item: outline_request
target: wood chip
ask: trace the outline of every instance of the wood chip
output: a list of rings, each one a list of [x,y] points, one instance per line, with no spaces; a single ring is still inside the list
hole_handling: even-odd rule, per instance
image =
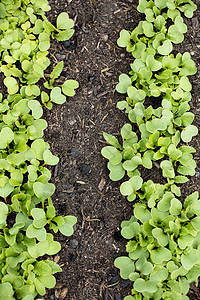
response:
[[[68,288],[64,287],[66,288],[63,288],[60,294],[60,298],[58,299],[63,300],[64,300],[68,292]]]
[[[102,178],[98,186],[99,190],[102,191],[104,187],[106,182],[104,178]]]
[[[57,263],[59,262],[60,258],[59,254],[58,256],[57,254],[54,259],[54,262]]]

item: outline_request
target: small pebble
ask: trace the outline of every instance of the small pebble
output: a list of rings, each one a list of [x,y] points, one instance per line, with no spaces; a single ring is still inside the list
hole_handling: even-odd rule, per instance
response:
[[[62,166],[62,168],[64,168],[68,165],[67,164],[65,161]]]
[[[76,150],[78,149],[72,148],[71,147],[70,152],[71,156],[74,157],[78,157],[80,155],[80,151]]]
[[[55,55],[57,59],[61,61],[65,59],[65,55],[62,55],[58,53],[55,54],[57,55]]]
[[[81,171],[82,175],[86,175],[89,171],[89,166],[83,163],[81,166]]]
[[[69,40],[65,41],[64,40],[63,45],[68,51],[73,50],[76,48],[76,41],[72,42],[73,41],[67,41]]]
[[[70,246],[75,249],[76,249],[78,245],[78,241],[75,239],[71,239],[70,242]]]
[[[106,34],[102,34],[101,37],[103,41],[107,42],[108,40],[108,35]]]
[[[70,42],[71,41],[67,40],[63,42],[63,46],[66,48],[69,48],[70,46]]]
[[[121,296],[122,295],[116,294],[115,295],[115,300],[121,300],[122,299]]]
[[[104,226],[104,222],[102,221],[100,221],[100,227],[103,228]]]
[[[70,255],[69,253],[69,258],[70,262],[74,262],[76,258],[76,254],[71,253]]]
[[[89,74],[88,79],[88,81],[91,82],[96,78],[94,76],[90,76]]]
[[[70,120],[68,120],[69,125],[73,126],[76,122],[77,121],[73,118]]]

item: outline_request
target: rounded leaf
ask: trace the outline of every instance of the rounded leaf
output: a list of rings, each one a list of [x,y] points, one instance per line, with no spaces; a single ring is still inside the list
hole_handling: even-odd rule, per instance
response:
[[[57,18],[57,28],[60,29],[67,30],[65,29],[70,29],[74,26],[74,22],[73,20],[69,18],[69,16],[66,12],[62,12]]]
[[[43,153],[43,157],[45,164],[50,165],[57,165],[59,161],[59,158],[56,156],[52,154],[50,150],[45,150]]]
[[[5,84],[8,90],[8,93],[11,94],[16,94],[18,92],[19,86],[17,80],[12,77],[6,77],[4,80],[4,84]]]
[[[59,230],[62,234],[66,236],[70,236],[72,235],[74,231],[73,227],[76,223],[77,222],[77,218],[73,216],[65,216],[64,219],[65,223],[63,225],[59,226],[58,227]]]
[[[66,100],[66,96],[64,96],[61,92],[61,88],[59,87],[54,87],[51,92],[50,96],[50,100],[55,103],[58,104],[63,104]]]

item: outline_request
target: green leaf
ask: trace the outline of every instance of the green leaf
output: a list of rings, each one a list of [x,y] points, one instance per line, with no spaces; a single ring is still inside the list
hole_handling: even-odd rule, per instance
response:
[[[38,140],[33,141],[31,145],[31,147],[35,152],[36,154],[36,158],[40,160],[43,160],[43,154],[45,150],[45,144],[44,140],[40,139],[36,139]]]
[[[63,104],[66,100],[66,96],[64,96],[61,92],[61,88],[59,87],[54,87],[51,92],[50,95],[50,100],[55,103],[58,104]]]
[[[0,135],[0,149],[5,149],[9,144],[10,143],[14,140],[14,134],[12,130],[8,127],[5,127],[1,130]]]
[[[142,13],[144,13],[146,9],[147,7],[148,9],[149,2],[146,0],[140,0],[139,3],[138,7],[137,5],[137,10]]]
[[[192,219],[191,223],[195,230],[199,231],[200,225],[200,217],[196,217]]]
[[[48,260],[44,261],[51,267],[51,273],[54,274],[58,272],[61,272],[62,270],[59,266],[59,265],[52,261]]]
[[[171,259],[172,255],[170,250],[166,248],[162,247],[158,248],[156,250],[152,250],[151,254],[151,258],[153,262],[153,263],[157,264],[161,264],[164,261],[169,261]]]
[[[141,293],[145,292],[152,293],[152,294],[156,292],[158,289],[156,282],[155,282],[152,280],[145,281],[144,279],[140,278],[138,278],[134,283],[134,288],[137,292]]]
[[[41,241],[33,246],[28,246],[28,252],[31,257],[36,258],[37,258],[44,255],[44,253],[45,255],[47,250],[48,252],[49,244],[47,240],[43,240],[45,241]]]
[[[186,183],[189,179],[187,177],[183,176],[178,176],[174,177],[174,182],[177,183]]]
[[[136,205],[135,203],[134,210],[134,216],[138,219],[143,223],[150,220],[151,218],[151,214],[149,210],[147,208],[145,204],[137,203]]]
[[[147,37],[153,37],[155,34],[153,27],[153,24],[147,21],[143,21],[142,26],[144,33]]]
[[[31,214],[34,219],[33,224],[34,227],[36,228],[40,228],[44,227],[47,223],[47,221],[45,213],[43,209],[38,208],[34,208],[31,210]]]
[[[123,168],[128,171],[132,171],[137,168],[139,164],[142,164],[142,160],[139,156],[135,156],[130,160],[128,160],[123,163]]]
[[[173,46],[170,40],[165,40],[163,44],[163,45],[158,47],[158,53],[162,55],[167,55],[171,53],[173,49]]]
[[[123,256],[122,257],[118,257],[117,260],[116,258],[114,263],[115,267],[116,267],[120,269],[120,276],[124,279],[128,279],[130,274],[134,272],[135,271],[135,267],[134,263],[130,258]]]
[[[9,212],[8,207],[5,203],[1,202],[0,203],[0,224],[1,224],[5,223],[7,218],[8,212],[8,210]]]
[[[156,118],[151,121],[148,121],[146,124],[146,129],[151,133],[155,133],[159,130],[162,131],[166,130],[167,126],[167,124],[164,120]]]
[[[3,18],[1,19],[5,18],[6,14],[6,12],[5,7],[3,3],[0,3],[0,18]]]
[[[34,266],[34,273],[39,276],[44,275],[51,275],[51,271],[52,271],[50,266],[44,261],[38,261],[40,262],[36,262]]]
[[[152,230],[152,234],[157,240],[159,245],[163,247],[167,245],[169,241],[169,239],[167,235],[165,234],[164,233],[162,229],[160,228],[155,228]]]
[[[70,236],[72,235],[74,231],[73,227],[76,223],[77,222],[77,218],[73,216],[65,216],[64,219],[65,223],[63,225],[59,226],[58,227],[59,230],[62,234],[66,236]]]
[[[79,87],[79,83],[77,81],[73,80],[66,80],[62,86],[60,87],[62,87],[62,91],[65,95],[70,96],[74,96],[75,94],[75,89]]]
[[[32,115],[33,115],[35,119],[37,119],[41,118],[41,117],[43,114],[43,110],[39,101],[35,100],[29,100],[28,105],[29,107],[32,111]]]
[[[50,150],[45,150],[43,153],[43,157],[45,164],[50,165],[57,165],[59,161],[59,158],[56,156],[52,154]]]
[[[54,184],[50,183],[47,183],[45,184],[41,182],[35,182],[33,185],[33,189],[35,194],[41,201],[46,199],[51,196],[52,196],[55,190],[55,188]]]
[[[49,49],[50,45],[50,37],[47,33],[43,32],[39,34],[39,49],[42,51],[47,51]]]
[[[56,281],[54,276],[52,275],[48,275],[50,276],[39,276],[38,279],[36,286],[36,291],[37,289],[37,287],[40,285],[38,284],[40,281],[40,284],[47,288],[52,288],[56,285]],[[45,289],[43,295],[46,293]],[[40,294],[39,290],[38,291]]]
[[[40,88],[36,85],[32,84],[34,85],[29,85],[25,88],[25,92],[27,96],[33,96],[31,95],[39,96],[40,94]]]
[[[153,55],[148,55],[146,59],[146,63],[148,67],[149,67],[151,71],[156,72],[162,68],[162,63],[156,60],[155,59]]]
[[[121,74],[119,77],[119,82],[116,87],[117,92],[124,94],[122,93],[127,93],[128,87],[132,86],[131,85],[131,79],[128,75],[124,74]]]
[[[110,172],[109,176],[111,180],[116,181],[117,181],[123,178],[125,174],[125,171],[123,167],[122,163],[121,163],[117,165],[113,165],[109,162],[107,166],[109,167],[107,168],[111,171]]]
[[[15,79],[12,77],[6,77],[4,80],[4,84],[5,84],[8,90],[8,93],[11,94],[16,94],[18,92],[19,86],[16,80],[17,79]]]
[[[182,43],[184,39],[184,35],[179,31],[179,27],[175,25],[171,25],[168,30],[168,37],[173,43],[177,44]]]
[[[132,239],[133,237],[138,235],[140,231],[140,226],[138,222],[133,222],[127,226],[124,226],[121,231],[122,236],[126,239]]]
[[[42,241],[46,240],[47,235],[46,231],[44,227],[40,228],[36,228],[32,223],[27,229],[26,234],[27,237],[31,239],[31,238],[35,238],[34,237],[38,239],[38,241]]]
[[[181,137],[184,142],[190,142],[192,139],[192,137],[197,135],[198,134],[198,130],[196,126],[192,125],[188,125],[186,128],[185,127],[181,133]]]
[[[122,149],[120,148],[122,148],[117,139],[117,138],[110,134],[108,134],[104,132],[103,131],[103,136],[106,141],[110,144],[116,148]]]
[[[101,151],[102,156],[103,156],[109,160],[112,165],[117,165],[121,162],[122,158],[122,155],[120,151],[118,151],[115,147],[109,146],[104,147]]]
[[[0,286],[0,299],[6,299],[10,300],[13,299],[14,292],[12,286],[9,282],[4,282],[6,283],[1,283]]]
[[[46,254],[50,255],[54,255],[58,253],[61,249],[61,247],[60,243],[53,240],[53,235],[52,235],[48,233],[47,232],[47,237],[46,241],[47,240],[49,244],[48,246],[48,250],[46,250]],[[58,267],[56,272],[60,272],[62,270],[59,268]]]
[[[51,80],[52,79],[55,79],[59,77],[63,69],[64,63],[63,61],[62,61],[58,63],[54,68],[50,75]]]
[[[131,86],[129,86],[127,90],[128,97],[132,100],[136,101],[140,101],[144,100],[146,96],[146,92],[140,89],[136,89],[135,87]]]
[[[187,254],[187,255],[182,254],[181,258],[181,262],[183,266],[186,270],[188,270],[192,269],[192,268],[195,264],[199,264],[200,260],[200,251],[195,249],[193,249],[188,253]]]
[[[57,40],[60,41],[65,41],[70,39],[74,33],[74,30],[72,29],[66,29],[68,30],[61,31],[57,34],[54,35]]]
[[[117,41],[118,46],[121,47],[127,47],[129,45],[130,41],[130,34],[129,32],[125,30],[121,30],[120,35],[120,36]]]
[[[187,92],[191,91],[192,90],[192,86],[189,80],[186,76],[182,76],[184,77],[181,77],[179,85],[180,88]]]
[[[120,189],[121,194],[125,196],[131,195],[134,192],[140,189],[142,185],[143,181],[143,179],[139,176],[135,176],[130,179],[130,180],[125,182],[121,184]]]
[[[64,29],[62,30],[71,29],[74,25],[74,21],[70,19],[68,14],[66,12],[62,12],[62,14],[61,12],[57,18],[57,28],[61,30]]]
[[[13,185],[12,187],[8,182],[4,187],[0,187],[0,197],[4,198],[5,199],[11,194],[14,189]]]

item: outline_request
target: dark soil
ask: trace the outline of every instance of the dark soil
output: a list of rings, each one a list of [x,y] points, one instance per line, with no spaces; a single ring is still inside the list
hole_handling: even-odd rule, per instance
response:
[[[54,259],[63,267],[63,273],[58,274],[56,287],[47,294],[43,299],[94,300],[120,300],[131,291],[132,285],[129,281],[120,279],[118,270],[113,265],[115,258],[126,253],[125,248],[126,243],[120,235],[120,224],[122,220],[130,218],[132,211],[132,205],[121,196],[119,190],[120,183],[114,183],[109,179],[105,161],[100,154],[101,149],[104,145],[102,131],[118,135],[122,126],[127,120],[126,116],[116,108],[117,101],[124,98],[115,92],[115,87],[119,74],[123,72],[128,73],[131,56],[117,46],[116,41],[122,28],[133,30],[137,25],[142,16],[135,10],[139,1],[127,0],[122,1],[102,0],[68,0],[68,5],[63,1],[51,1],[52,10],[49,14],[49,19],[54,21],[58,13],[66,10],[75,21],[75,34],[70,43],[63,43],[54,42],[51,49],[52,62],[56,64],[60,60],[64,60],[65,64],[64,77],[79,80],[80,86],[75,97],[68,100],[65,105],[54,107],[52,111],[47,112],[48,130],[46,137],[54,153],[60,157],[60,163],[54,170],[54,181],[57,187],[54,202],[59,214],[75,214],[78,219],[74,235],[68,239],[60,235],[56,237],[62,246],[62,250]],[[187,20],[188,32],[185,36],[185,41],[176,47],[179,52],[189,51],[196,63],[199,72],[191,78],[193,86],[193,99],[191,103],[191,107],[196,116],[194,124],[199,127],[200,121],[200,33],[199,29],[200,19],[200,6],[192,20]],[[197,150],[196,156],[197,166],[196,175],[182,188],[183,196],[200,189],[199,181],[200,171],[199,154],[199,136],[194,138],[192,144]],[[144,180],[153,176],[155,181],[160,182],[159,170],[154,169],[152,173],[144,173]],[[190,299],[200,299],[199,289],[192,285],[189,295]]]
[[[115,92],[115,87],[119,74],[123,72],[128,73],[131,56],[117,46],[116,41],[122,28],[133,30],[137,25],[142,16],[135,10],[139,1],[127,0],[122,1],[102,0],[68,0],[68,5],[63,1],[51,1],[52,10],[48,18],[54,20],[56,15],[62,11],[67,11],[75,21],[75,35],[69,44],[54,43],[51,50],[53,64],[64,59],[65,63],[65,77],[77,79],[81,85],[75,97],[70,99],[65,105],[53,108],[47,115],[49,126],[46,136],[51,145],[52,149],[60,158],[60,162],[54,171],[54,179],[57,188],[54,200],[58,213],[76,215],[78,219],[75,233],[69,240],[62,236],[56,236],[62,247],[62,251],[55,258],[62,267],[64,272],[57,276],[57,286],[43,298],[48,299],[89,300],[120,300],[131,291],[132,283],[120,279],[118,270],[113,265],[114,259],[118,256],[125,254],[125,242],[120,235],[120,224],[122,220],[130,218],[132,211],[132,205],[121,196],[119,190],[120,183],[114,183],[109,179],[105,161],[100,154],[101,149],[104,145],[102,131],[118,135],[122,126],[127,120],[126,116],[116,108],[117,101],[124,98]],[[188,32],[185,36],[185,41],[176,47],[179,52],[189,51],[196,63],[199,72],[191,78],[193,85],[193,99],[191,103],[191,107],[196,116],[194,124],[199,127],[200,121],[200,33],[199,29],[200,19],[200,11],[199,7],[192,20],[187,20]],[[199,189],[200,164],[199,135],[192,143],[198,151],[195,156],[198,165],[195,176],[182,189],[184,196]],[[159,170],[151,170],[151,173],[145,173],[144,180],[153,176],[155,181],[160,182]],[[189,295],[190,299],[200,299],[199,289],[192,285]]]
[[[54,106],[52,110],[46,112],[46,119],[49,125],[46,134],[46,140],[50,143],[53,153],[60,157],[60,162],[53,170],[54,175],[52,178],[56,185],[56,192],[54,196],[54,203],[58,213],[63,215],[74,214],[78,219],[74,235],[68,238],[58,234],[56,238],[62,244],[62,250],[54,259],[63,268],[63,272],[57,275],[57,286],[48,292],[44,299],[91,300],[120,300],[131,291],[132,285],[129,281],[120,279],[118,270],[114,266],[114,258],[124,254],[126,241],[120,236],[120,225],[122,220],[129,219],[132,213],[132,206],[119,192],[120,182],[114,183],[109,179],[105,161],[101,156],[100,152],[105,143],[102,136],[102,131],[118,135],[123,124],[128,121],[125,115],[116,108],[117,101],[125,98],[114,91],[119,74],[123,72],[128,73],[131,56],[117,46],[116,41],[122,28],[131,30],[135,28],[142,16],[136,9],[138,1],[130,0],[56,0],[50,2],[52,9],[48,17],[53,23],[60,12],[65,11],[75,20],[75,34],[70,43],[53,42],[50,51],[50,56],[54,65],[60,60],[64,60],[65,66],[62,79],[72,78],[79,80],[80,86],[75,97],[68,99],[67,103],[61,106]],[[200,33],[199,29],[200,19],[200,5],[192,20],[187,20],[188,30],[183,43],[177,46],[179,52],[189,51],[196,63],[199,72],[191,78],[193,85],[193,99],[191,103],[192,110],[196,116],[194,124],[199,127],[200,121]],[[182,188],[184,196],[196,190],[200,190],[199,180],[200,172],[200,159],[199,136],[191,142],[197,150],[196,157],[197,164],[196,175]],[[144,173],[144,180],[153,176],[155,181],[160,182],[159,169]],[[189,299],[200,299],[199,289],[192,285]]]

